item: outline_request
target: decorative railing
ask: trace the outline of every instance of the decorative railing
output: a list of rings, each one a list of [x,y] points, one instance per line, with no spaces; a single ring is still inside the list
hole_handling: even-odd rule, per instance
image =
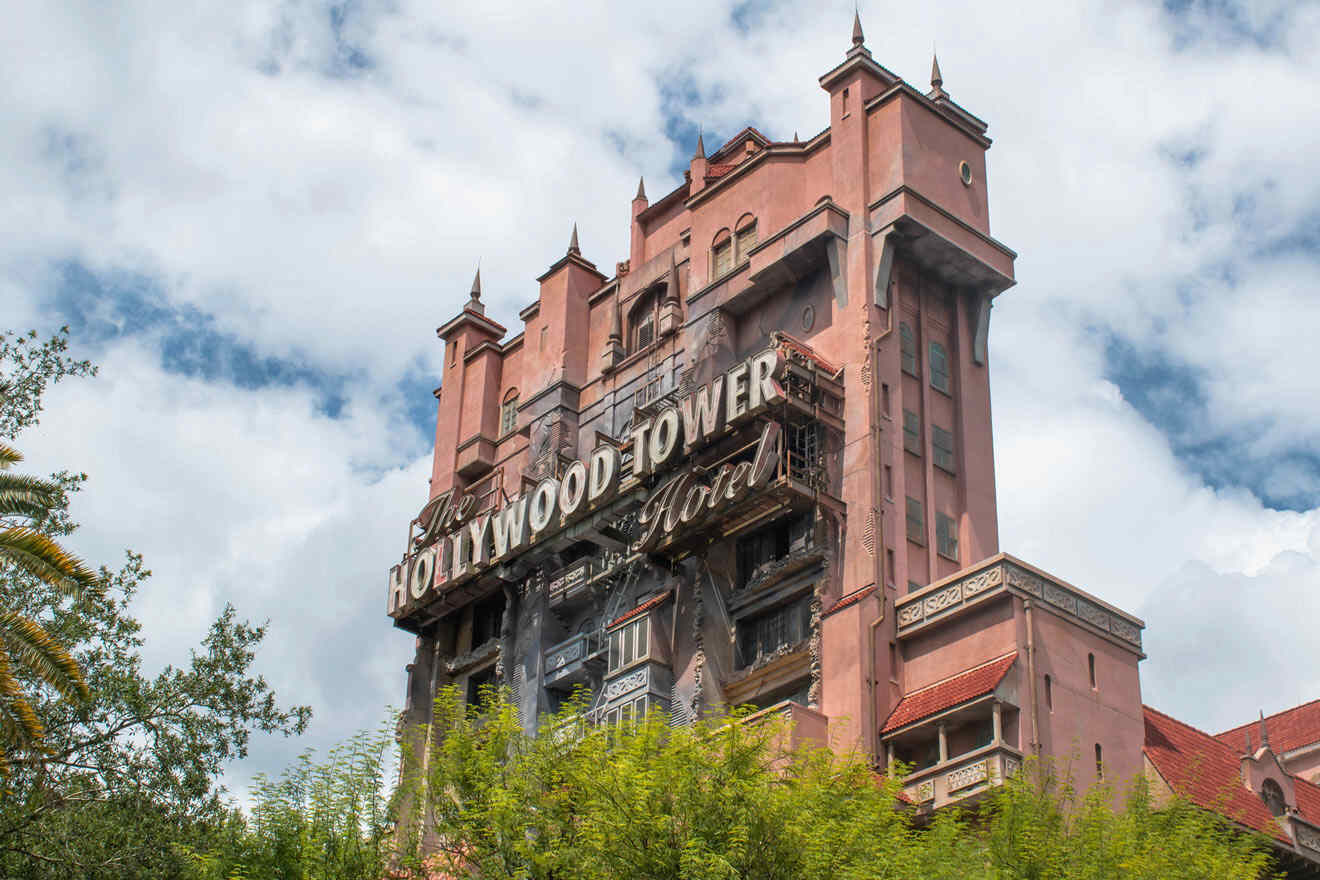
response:
[[[1017,772],[1021,768],[1022,756],[1016,749],[1001,744],[987,746],[959,756],[909,775],[904,782],[904,793],[912,802],[937,808],[978,793],[990,787],[1002,784],[1003,780]]]
[[[976,567],[899,599],[896,603],[897,632],[900,638],[950,616],[992,595],[1009,592],[1043,601],[1058,612],[1074,618],[1140,651],[1142,646],[1143,621],[1104,604],[1080,590],[1041,572],[1033,570],[1003,553]]]
[[[602,578],[614,574],[624,559],[624,555],[613,552],[604,552],[598,555],[583,558],[551,574],[547,584],[548,596],[551,607],[586,596],[588,587]]]
[[[586,661],[601,657],[602,637],[598,631],[593,630],[588,632],[579,633],[551,647],[544,652],[544,677],[546,686],[568,682],[575,682],[581,679]]]

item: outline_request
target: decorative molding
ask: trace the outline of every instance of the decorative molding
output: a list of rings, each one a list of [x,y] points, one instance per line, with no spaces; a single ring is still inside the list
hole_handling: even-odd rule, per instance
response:
[[[919,803],[925,803],[933,800],[935,795],[933,780],[928,780],[915,787],[913,794],[914,799]]]
[[[931,590],[923,590],[897,601],[896,617],[898,632],[901,636],[935,622],[936,617],[946,617],[980,598],[1008,590],[1043,600],[1053,610],[1073,618],[1138,650],[1142,647],[1142,626],[1118,612],[1105,607],[1066,584],[1028,570],[1010,559],[1001,556],[993,563]]]
[[[987,780],[989,775],[988,760],[980,760],[949,772],[946,777],[946,792],[951,793],[977,784]]]
[[[1293,826],[1296,833],[1296,840],[1299,846],[1320,853],[1320,832],[1306,826],[1294,822]]]
[[[646,686],[648,682],[649,670],[643,667],[611,681],[606,685],[603,700],[608,703],[628,693]]]

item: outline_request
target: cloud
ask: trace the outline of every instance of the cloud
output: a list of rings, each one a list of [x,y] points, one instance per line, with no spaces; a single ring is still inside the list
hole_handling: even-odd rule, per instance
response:
[[[318,743],[341,738],[399,700],[411,642],[380,613],[380,584],[407,518],[423,499],[440,348],[431,332],[459,308],[480,258],[490,314],[512,328],[577,221],[585,253],[608,274],[627,253],[628,202],[642,173],[653,199],[677,184],[699,125],[709,145],[751,123],[774,139],[816,133],[828,122],[817,80],[848,48],[852,4],[672,2],[663,8],[603,2],[490,4],[246,0],[228,4],[70,3],[16,8],[1,65],[0,321],[12,326],[73,324],[83,351],[103,363],[102,376],[55,392],[42,428],[20,442],[41,466],[87,468],[93,481],[78,501],[81,549],[96,560],[116,560],[123,545],[144,550],[157,575],[140,602],[154,662],[177,659],[226,599],[273,626],[261,663],[287,697],[315,702]],[[990,182],[994,234],[1019,252],[1018,284],[997,303],[991,337],[1002,546],[1149,620],[1146,695],[1154,703],[1205,727],[1209,689],[1237,674],[1214,709],[1231,723],[1254,712],[1263,692],[1285,701],[1314,695],[1314,681],[1282,678],[1277,655],[1317,668],[1317,650],[1288,625],[1265,643],[1266,624],[1224,616],[1248,589],[1263,612],[1305,606],[1320,493],[1310,333],[1320,275],[1320,108],[1309,97],[1320,74],[1320,4],[1088,2],[1006,10],[968,2],[861,11],[876,60],[921,86],[937,41],[947,90],[991,125]],[[1260,647],[1261,661],[1220,668],[1213,647],[1229,636]],[[274,771],[285,753],[275,744],[255,767]]]

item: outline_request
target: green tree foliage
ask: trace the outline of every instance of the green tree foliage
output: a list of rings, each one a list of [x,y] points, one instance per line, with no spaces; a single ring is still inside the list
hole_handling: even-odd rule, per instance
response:
[[[389,759],[395,747],[392,730],[361,734],[330,752],[324,762],[314,762],[309,752],[275,781],[258,777],[249,818],[237,812],[208,852],[183,847],[194,880],[231,880],[238,877],[296,880],[383,880],[393,851],[392,824],[389,819]]]
[[[1032,878],[1100,878],[1124,880],[1155,878],[1261,878],[1269,865],[1268,849],[1259,838],[1231,828],[1218,817],[1178,802],[1154,810],[1151,795],[1139,781],[1123,800],[1103,785],[1080,798],[1034,763],[985,797],[974,812],[945,810],[931,820],[900,799],[895,782],[876,776],[861,755],[808,747],[788,748],[789,732],[778,718],[712,720],[673,730],[658,713],[632,726],[610,728],[588,725],[574,706],[547,720],[535,737],[523,733],[515,708],[492,692],[479,712],[451,688],[438,698],[430,755],[410,761],[402,803],[423,803],[434,829],[422,829],[419,811],[403,810],[404,865],[416,876],[489,878],[493,880],[641,878],[919,878],[935,880],[1028,880]]]
[[[11,768],[0,784],[0,878],[178,877],[184,866],[173,844],[206,842],[232,822],[216,782],[226,763],[245,756],[252,730],[291,734],[303,731],[310,713],[305,707],[281,708],[267,683],[250,669],[265,629],[243,621],[227,606],[187,662],[149,675],[142,667],[143,634],[130,608],[134,594],[149,574],[140,556],[131,552],[119,570],[100,569],[100,588],[72,598],[66,585],[10,558],[0,557],[0,612],[33,621],[75,660],[87,690],[87,700],[69,701],[34,672],[16,666],[13,671],[43,732],[44,749],[35,751],[19,737],[0,735],[0,760]],[[30,336],[0,335],[0,379],[10,391],[0,403],[0,437],[9,438],[38,419],[43,391],[61,378],[94,374],[91,364],[66,357],[66,332],[43,343]],[[49,507],[31,525],[43,534],[60,539],[77,528],[69,514],[69,499],[87,477],[65,472],[50,477]]]

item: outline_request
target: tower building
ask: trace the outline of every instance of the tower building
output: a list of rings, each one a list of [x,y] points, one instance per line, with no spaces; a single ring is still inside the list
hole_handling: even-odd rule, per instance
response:
[[[389,571],[387,606],[395,625],[417,635],[404,720],[425,726],[436,690],[455,683],[475,700],[483,683],[507,686],[529,730],[580,688],[596,721],[615,724],[652,709],[679,725],[721,708],[744,704],[789,715],[799,736],[862,747],[879,765],[900,759],[914,767],[906,792],[918,804],[936,807],[978,796],[1034,754],[1081,754],[1079,785],[1108,774],[1127,779],[1146,768],[1138,663],[1143,657],[1141,620],[999,550],[987,341],[993,301],[1014,285],[1014,252],[990,235],[986,123],[953,100],[935,61],[929,90],[917,89],[873,59],[858,20],[843,60],[818,79],[829,106],[829,127],[809,138],[778,142],[748,127],[708,154],[700,137],[681,184],[652,202],[641,182],[630,205],[630,251],[609,276],[586,256],[575,226],[565,253],[544,272],[514,334],[484,313],[479,274],[461,311],[437,329],[444,353],[430,492],[411,524],[405,554]]]

